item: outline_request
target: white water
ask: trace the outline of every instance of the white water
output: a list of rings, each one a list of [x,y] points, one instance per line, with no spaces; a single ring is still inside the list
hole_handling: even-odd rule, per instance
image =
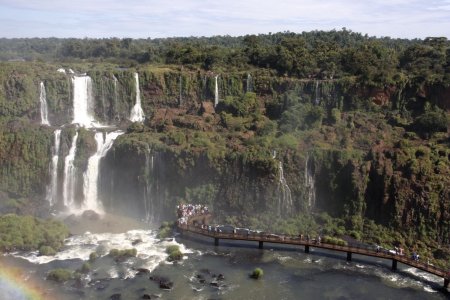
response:
[[[309,157],[307,156],[305,164],[305,186],[307,194],[308,202],[308,206],[311,210],[314,207],[316,199],[315,186],[315,182],[314,175],[309,164]]]
[[[135,78],[136,96],[136,102],[134,106],[131,111],[130,118],[131,122],[143,122],[145,118],[145,116],[141,106],[140,90],[139,85],[139,77],[138,73],[134,73]]]
[[[253,90],[253,86],[252,77],[250,73],[248,73],[247,77],[246,88],[246,92],[252,92]]]
[[[58,129],[54,131],[54,144],[52,157],[51,170],[51,181],[49,190],[47,195],[47,199],[52,207],[54,205],[56,204],[57,197],[58,179],[57,181],[59,155],[60,143],[61,129]]]
[[[153,217],[152,210],[153,212],[152,197],[152,189],[151,178],[153,174],[154,164],[154,158],[148,145],[146,151],[145,158],[146,156],[145,171],[146,181],[144,193],[144,202],[145,218],[145,222],[149,223],[153,221]]]
[[[48,120],[48,107],[46,99],[46,94],[45,87],[43,82],[41,82],[40,85],[40,107],[41,123],[42,125],[46,125],[50,126],[50,124]]]
[[[214,106],[216,107],[218,105],[219,101],[219,96],[218,81],[218,75],[216,75],[215,78],[215,99]]]
[[[320,94],[319,85],[319,81],[316,81],[315,84],[315,103],[316,105],[320,104],[320,97],[319,92]]]
[[[92,82],[90,76],[73,76],[72,80],[73,86],[73,119],[72,123],[77,124],[81,126],[89,128],[95,126],[95,119],[93,113],[93,107],[92,86]]]
[[[106,133],[105,137],[102,132],[97,132],[95,135],[95,139],[97,144],[97,148],[96,153],[89,158],[88,163],[87,169],[83,176],[83,185],[84,201],[82,205],[83,210],[93,210],[99,213],[103,213],[103,206],[98,196],[98,186],[99,176],[100,160],[104,157],[111,148],[115,139],[124,132],[120,131],[116,131],[114,132]]]
[[[279,161],[279,183],[278,194],[279,192],[278,199],[278,211],[279,215],[281,215],[292,212],[293,204],[291,193],[291,191],[288,185],[284,176],[284,172],[283,168],[282,163],[283,162]]]
[[[39,256],[38,251],[27,253],[13,253],[13,256],[23,258],[34,264],[45,264],[56,260],[61,261],[65,260],[78,259],[88,261],[90,253],[96,252],[99,257],[107,255],[111,249],[117,249],[121,250],[133,248],[137,249],[137,256],[138,260],[133,260],[124,264],[128,269],[129,277],[133,277],[137,273],[131,268],[145,268],[153,271],[159,264],[164,262],[168,256],[165,251],[167,246],[172,245],[178,245],[183,253],[192,253],[192,251],[185,248],[184,244],[179,244],[173,240],[169,241],[166,240],[162,241],[156,238],[156,232],[149,230],[131,230],[124,233],[114,234],[110,233],[92,234],[88,232],[84,234],[71,236],[65,242],[64,248],[54,256]],[[111,278],[119,277],[116,271],[112,270],[109,273]],[[133,241],[139,240],[143,241],[133,246]]]
[[[75,194],[76,174],[76,169],[74,165],[74,161],[76,153],[76,147],[78,135],[78,131],[72,138],[72,143],[68,154],[65,158],[64,171],[63,194],[63,202],[66,207],[70,209],[74,203]]]
[[[61,68],[57,69],[57,72],[63,73],[66,74],[66,73],[65,69]]]
[[[113,75],[114,87],[114,107],[115,117],[116,121],[120,121],[120,116],[118,112],[119,111],[118,106],[118,95],[117,86],[118,82],[117,78]]]

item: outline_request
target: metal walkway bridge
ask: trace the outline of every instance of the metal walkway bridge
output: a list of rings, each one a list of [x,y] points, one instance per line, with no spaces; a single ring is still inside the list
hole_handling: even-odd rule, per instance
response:
[[[355,254],[380,258],[392,260],[392,270],[395,271],[399,262],[437,276],[444,279],[444,290],[448,289],[450,280],[450,272],[408,257],[404,255],[400,255],[384,251],[378,251],[366,247],[350,245],[344,246],[302,239],[298,236],[278,235],[268,233],[260,234],[248,234],[230,233],[218,232],[206,229],[199,226],[191,225],[189,221],[188,224],[178,224],[178,229],[181,233],[185,233],[189,232],[207,237],[213,238],[215,246],[219,246],[219,240],[252,241],[257,242],[260,249],[263,249],[264,243],[269,243],[304,246],[304,252],[309,254],[310,248],[318,248],[347,253],[347,261],[352,261],[352,254]]]

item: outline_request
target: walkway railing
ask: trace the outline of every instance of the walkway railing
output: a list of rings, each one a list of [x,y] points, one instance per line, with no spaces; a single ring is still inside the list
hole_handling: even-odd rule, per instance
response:
[[[387,259],[391,259],[393,262],[393,269],[396,268],[397,261],[443,278],[445,279],[444,286],[448,287],[450,276],[449,271],[412,259],[404,255],[395,254],[384,250],[377,251],[366,246],[352,244],[344,246],[303,239],[297,236],[281,235],[277,235],[268,233],[258,234],[251,234],[227,233],[210,230],[197,226],[185,224],[177,224],[180,231],[190,232],[208,237],[214,238],[218,246],[218,239],[238,240],[243,241],[252,241],[259,242],[261,247],[263,242],[291,245],[298,245],[305,246],[305,252],[309,251],[309,247],[319,248],[343,252],[347,252],[347,259],[351,260],[351,253]]]

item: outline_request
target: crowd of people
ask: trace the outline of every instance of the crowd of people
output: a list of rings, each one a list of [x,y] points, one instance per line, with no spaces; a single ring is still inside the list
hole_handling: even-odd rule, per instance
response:
[[[208,208],[206,205],[200,204],[179,204],[181,205],[177,205],[177,209],[178,223],[181,225],[187,225],[187,224],[189,217],[192,217],[197,215],[201,215],[208,214],[209,212]]]

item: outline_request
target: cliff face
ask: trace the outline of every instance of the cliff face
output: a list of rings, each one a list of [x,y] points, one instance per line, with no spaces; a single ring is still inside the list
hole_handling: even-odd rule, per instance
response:
[[[149,67],[138,70],[142,107],[147,117],[145,124],[131,124],[127,121],[136,98],[134,71],[101,66],[86,69],[82,65],[78,68],[92,78],[92,98],[96,120],[104,124],[113,124],[129,131],[120,136],[101,163],[99,195],[107,210],[126,212],[141,218],[160,220],[173,216],[175,203],[182,200],[208,202],[219,215],[257,215],[269,211],[278,217],[292,217],[301,212],[327,212],[333,216],[344,218],[355,228],[362,229],[364,217],[380,224],[429,236],[438,241],[448,242],[450,223],[449,185],[450,181],[450,156],[447,137],[441,135],[427,141],[408,131],[408,127],[393,121],[371,102],[392,109],[405,97],[410,97],[412,92],[395,86],[382,89],[361,88],[344,81],[314,81],[275,77],[260,70],[251,73],[220,74],[218,81],[220,105],[213,107],[215,95],[215,73]],[[57,66],[5,63],[1,73],[0,110],[2,121],[0,140],[1,189],[12,199],[29,198],[44,200],[49,183],[49,165],[54,146],[53,130],[71,122],[73,113],[73,84],[70,76],[56,72]],[[77,172],[75,202],[83,200],[83,178],[88,159],[96,150],[93,130],[79,129],[75,164]],[[302,108],[293,120],[304,118],[305,122],[320,120],[318,126],[309,125],[294,133],[276,131],[276,122],[287,122],[287,112],[298,105]],[[68,154],[76,129],[72,124],[62,127],[58,169],[60,187],[63,175],[64,159]],[[39,82],[45,84],[51,127],[39,126]],[[447,108],[448,89],[429,88],[435,103]],[[239,113],[240,103],[244,103],[246,92],[255,92],[255,103],[249,102],[253,112],[245,115]],[[354,112],[354,108],[364,108],[368,111]],[[62,192],[59,186],[57,193],[61,198]]]

